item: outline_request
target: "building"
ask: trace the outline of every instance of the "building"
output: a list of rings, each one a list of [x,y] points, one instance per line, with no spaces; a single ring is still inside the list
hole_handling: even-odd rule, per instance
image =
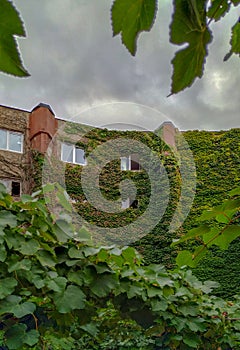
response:
[[[50,106],[46,104],[41,103],[29,111],[27,111],[5,106],[0,106],[0,180],[6,187],[9,193],[14,197],[18,197],[23,193],[30,193],[34,187],[33,170],[33,152],[36,151],[43,155],[47,152],[49,145],[60,128],[62,131],[67,122],[61,119],[55,117],[54,113]],[[77,132],[72,133],[69,139],[69,133],[63,132],[65,139],[55,145],[55,155],[60,158],[62,162],[84,166],[86,164],[86,160],[84,147],[76,146],[75,142],[79,141]],[[170,147],[175,147],[175,139],[176,129],[171,122],[164,122],[161,127],[161,136]],[[130,170],[135,171],[140,170],[138,155],[129,153],[121,158],[121,170],[124,171]],[[85,126],[85,132],[89,126]]]

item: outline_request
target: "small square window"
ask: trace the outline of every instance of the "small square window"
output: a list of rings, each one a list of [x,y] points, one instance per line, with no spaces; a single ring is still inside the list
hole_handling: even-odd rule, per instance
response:
[[[121,157],[121,169],[122,171],[126,171],[130,170],[133,171],[140,170],[139,156],[137,154],[133,154],[125,157]]]

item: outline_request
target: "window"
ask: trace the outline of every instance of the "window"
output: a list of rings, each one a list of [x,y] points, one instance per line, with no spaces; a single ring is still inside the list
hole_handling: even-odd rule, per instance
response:
[[[136,170],[140,170],[139,156],[137,154],[133,154],[125,157],[121,157],[121,170],[124,171],[130,170],[134,171]]]
[[[86,165],[85,153],[84,150],[72,144],[66,143],[62,143],[61,152],[61,160],[65,162],[73,163],[75,164]]]
[[[21,192],[21,189],[20,182],[12,181],[11,195],[14,196],[20,196]]]
[[[18,132],[11,131],[2,129],[0,129],[0,149],[7,150],[15,152],[22,153],[23,151],[23,134]]]
[[[16,181],[9,179],[0,179],[0,183],[1,183],[6,187],[7,193],[8,193],[15,197],[19,197],[21,194],[21,183],[20,181]]]
[[[138,207],[138,201],[137,199],[131,200],[130,198],[126,198],[128,199],[122,201],[122,209],[126,209],[130,208],[137,209]]]
[[[121,205],[122,209],[126,209],[130,207],[130,200],[128,197],[127,199],[122,201],[122,207]]]

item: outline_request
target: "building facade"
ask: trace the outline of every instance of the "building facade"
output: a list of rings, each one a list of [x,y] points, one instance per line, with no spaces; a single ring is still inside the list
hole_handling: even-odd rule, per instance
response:
[[[70,133],[64,131],[65,127],[68,122],[55,117],[54,113],[50,106],[46,104],[41,103],[29,111],[27,111],[5,106],[0,106],[0,180],[6,187],[9,193],[15,197],[19,197],[23,193],[31,193],[34,186],[33,171],[33,152],[35,151],[43,155],[47,152],[49,145],[54,139],[54,137],[59,130],[62,129],[62,142],[57,141],[54,147],[55,155],[64,162],[82,166],[86,165],[86,159],[84,147],[75,145],[79,140],[78,132]],[[121,171],[135,171],[140,170],[140,165],[138,155],[130,153],[121,158]],[[175,139],[176,129],[171,122],[164,122],[161,127],[161,137],[170,147],[175,147]],[[82,126],[86,133],[88,126]]]

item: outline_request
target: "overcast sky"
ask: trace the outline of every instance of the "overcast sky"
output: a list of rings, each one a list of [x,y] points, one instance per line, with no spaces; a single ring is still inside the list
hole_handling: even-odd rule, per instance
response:
[[[40,102],[50,104],[57,117],[65,119],[72,119],[77,116],[78,121],[92,125],[101,126],[114,123],[131,123],[147,129],[155,129],[166,119],[172,120],[181,130],[194,129],[221,130],[239,126],[240,96],[239,92],[240,60],[236,55],[224,63],[223,58],[229,49],[230,29],[237,19],[240,11],[230,14],[221,22],[213,25],[214,41],[209,47],[209,54],[205,68],[205,75],[201,80],[197,80],[191,88],[171,97],[167,97],[170,91],[172,69],[171,60],[177,47],[169,44],[168,35],[172,9],[171,0],[161,0],[156,21],[151,32],[140,34],[137,55],[133,58],[122,44],[119,37],[112,38],[110,15],[111,0],[14,0],[15,5],[20,12],[25,23],[27,38],[18,40],[25,66],[32,76],[24,80],[0,73],[0,104],[31,111]]]

